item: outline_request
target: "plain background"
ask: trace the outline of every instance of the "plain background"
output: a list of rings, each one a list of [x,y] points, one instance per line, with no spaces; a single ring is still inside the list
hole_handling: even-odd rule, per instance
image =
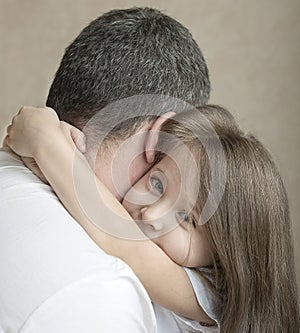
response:
[[[4,137],[5,129],[12,117],[22,105],[44,105],[48,90],[65,48],[91,20],[111,9],[138,6],[151,6],[162,10],[189,28],[204,54],[209,67],[212,86],[211,103],[221,104],[233,112],[242,127],[258,136],[272,154],[280,169],[289,194],[294,234],[298,280],[300,280],[300,227],[298,217],[300,213],[300,161],[299,156],[300,138],[299,134],[300,116],[299,112],[300,100],[300,0],[283,1],[279,0],[228,1],[204,0],[145,1],[115,0],[106,1],[94,0],[0,0],[0,36],[1,40],[0,63],[0,139]]]

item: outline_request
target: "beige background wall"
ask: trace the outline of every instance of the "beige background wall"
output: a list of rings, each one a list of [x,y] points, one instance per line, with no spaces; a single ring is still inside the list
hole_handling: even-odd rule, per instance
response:
[[[299,157],[300,137],[298,133],[300,125],[300,19],[300,2],[296,0],[283,1],[279,0],[228,1],[204,0],[169,1],[91,0],[0,0],[0,45],[1,50],[0,67],[0,140],[4,135],[6,126],[21,105],[43,105],[51,82],[65,48],[90,21],[102,13],[110,9],[149,5],[161,9],[181,22],[190,29],[205,55],[209,67],[213,89],[211,102],[221,104],[227,107],[235,114],[242,125],[250,131],[259,136],[273,154],[280,168],[289,193],[296,246],[296,261],[298,273],[298,280],[300,280],[300,226],[299,222],[300,208],[300,161]]]

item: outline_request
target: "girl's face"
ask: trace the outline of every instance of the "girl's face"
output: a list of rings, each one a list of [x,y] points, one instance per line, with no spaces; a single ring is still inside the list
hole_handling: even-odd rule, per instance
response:
[[[176,164],[170,157],[166,156],[157,164],[141,179],[136,184],[126,195],[122,204],[145,234],[151,239],[174,261],[181,266],[194,267],[208,265],[212,262],[208,249],[208,242],[203,233],[203,226],[197,225],[195,227],[188,222],[187,215],[193,213],[189,204],[193,191],[190,185],[187,192],[181,184],[193,184],[190,180],[183,178]]]

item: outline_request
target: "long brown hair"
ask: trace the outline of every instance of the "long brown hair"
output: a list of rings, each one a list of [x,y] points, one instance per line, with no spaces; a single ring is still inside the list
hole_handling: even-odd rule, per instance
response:
[[[298,332],[300,326],[299,309],[292,237],[288,203],[286,191],[278,171],[270,155],[260,142],[252,135],[243,133],[238,127],[230,113],[219,106],[210,105],[179,114],[165,123],[162,130],[175,136],[186,144],[198,158],[201,185],[195,209],[201,210],[210,190],[211,174],[208,158],[207,149],[214,149],[216,140],[221,143],[226,163],[220,161],[218,168],[227,176],[222,198],[214,214],[202,227],[209,241],[214,260],[214,265],[203,270],[199,269],[200,274],[205,274],[220,302],[221,313],[220,317],[221,333],[229,333]],[[199,140],[199,132],[209,144],[204,147]],[[203,121],[204,116],[212,126],[212,131]],[[168,146],[173,143],[168,139]],[[160,142],[161,146],[167,144]]]

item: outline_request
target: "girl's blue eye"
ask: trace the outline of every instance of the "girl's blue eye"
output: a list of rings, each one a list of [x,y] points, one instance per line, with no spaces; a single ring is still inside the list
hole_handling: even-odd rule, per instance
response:
[[[164,188],[162,183],[158,178],[151,176],[150,178],[150,182],[151,188],[152,188],[158,193],[161,195],[164,193]]]

